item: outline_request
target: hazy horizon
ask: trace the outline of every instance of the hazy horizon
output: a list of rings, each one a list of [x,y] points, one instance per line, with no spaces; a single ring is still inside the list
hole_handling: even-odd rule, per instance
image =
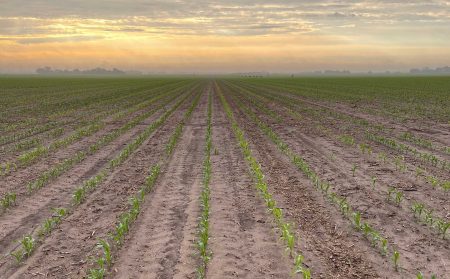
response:
[[[321,70],[348,70],[353,72],[378,71],[408,71],[413,68],[450,66],[450,1],[368,1],[289,1],[260,1],[242,0],[220,1],[187,1],[179,0],[157,1],[95,1],[15,0],[2,3],[0,14],[0,73],[32,73],[39,67],[48,66],[61,69],[86,69],[100,67],[149,72],[179,73],[186,72],[204,73],[265,72],[287,73]]]

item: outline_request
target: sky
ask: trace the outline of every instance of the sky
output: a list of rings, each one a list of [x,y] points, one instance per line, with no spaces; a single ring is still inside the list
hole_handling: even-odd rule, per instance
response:
[[[88,0],[0,0],[0,72],[21,73],[33,72],[36,68],[46,66],[62,69],[86,69],[99,67],[150,72],[181,73],[187,72],[204,73],[250,72],[259,71],[288,73],[330,69],[334,70],[367,71],[399,70],[404,71],[417,67],[437,67],[450,65],[450,1],[434,0],[427,1],[371,0],[360,1],[346,0],[339,1],[323,0],[272,1],[268,0],[218,0],[214,1],[192,0]]]

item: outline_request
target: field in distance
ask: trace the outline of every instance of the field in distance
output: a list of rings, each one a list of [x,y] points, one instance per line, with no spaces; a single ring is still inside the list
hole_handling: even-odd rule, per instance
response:
[[[450,278],[450,77],[322,77],[300,78],[178,78],[24,77],[0,77],[0,269],[0,278],[404,278]]]

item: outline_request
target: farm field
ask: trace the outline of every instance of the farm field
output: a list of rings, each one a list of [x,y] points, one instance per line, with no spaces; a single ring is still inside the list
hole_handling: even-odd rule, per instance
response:
[[[0,278],[450,278],[450,77],[194,78],[134,78],[0,77]]]

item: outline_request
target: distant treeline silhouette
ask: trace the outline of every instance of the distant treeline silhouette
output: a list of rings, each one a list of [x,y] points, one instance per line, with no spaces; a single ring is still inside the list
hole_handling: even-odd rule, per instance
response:
[[[97,68],[85,70],[73,69],[75,70],[67,70],[53,69],[47,66],[42,68],[38,68],[36,71],[37,74],[58,75],[122,75],[127,73],[116,68],[111,69],[113,70],[109,70],[102,68]]]
[[[446,67],[440,67],[433,69],[427,67],[420,69],[411,69],[410,72],[412,74],[450,74],[450,67],[448,66],[444,66]]]

